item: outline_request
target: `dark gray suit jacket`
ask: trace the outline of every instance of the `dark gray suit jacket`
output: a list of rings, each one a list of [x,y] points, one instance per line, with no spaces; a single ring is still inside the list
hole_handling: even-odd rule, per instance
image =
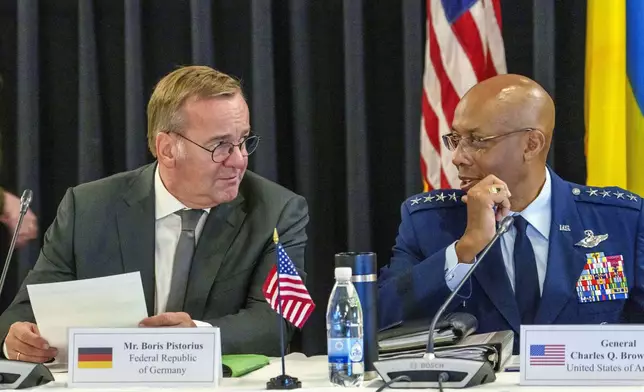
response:
[[[274,227],[278,230],[280,241],[304,279],[305,226],[308,222],[308,208],[304,198],[248,170],[241,183],[238,198],[211,210],[199,239],[191,268],[184,309],[193,319],[206,321],[221,329],[223,353],[256,353],[279,357],[279,317],[269,306],[261,293],[263,282],[276,260],[275,247],[272,238]],[[12,323],[19,321],[35,322],[25,285],[91,278],[140,271],[149,315],[153,315],[155,302],[155,208],[154,183],[155,163],[141,168],[68,189],[59,207],[56,218],[45,234],[43,247],[34,269],[29,273],[12,304],[0,317],[0,336],[5,336]],[[295,327],[284,321],[287,343]]]

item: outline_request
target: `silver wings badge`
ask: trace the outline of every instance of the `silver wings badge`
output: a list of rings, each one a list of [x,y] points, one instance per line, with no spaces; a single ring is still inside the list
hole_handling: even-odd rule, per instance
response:
[[[587,248],[591,248],[596,246],[600,243],[604,241],[608,238],[608,234],[594,235],[593,231],[589,230],[584,231],[586,237],[574,245]]]

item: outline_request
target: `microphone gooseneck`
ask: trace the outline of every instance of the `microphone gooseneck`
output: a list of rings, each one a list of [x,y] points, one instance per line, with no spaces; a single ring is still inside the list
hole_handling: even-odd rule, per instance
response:
[[[449,305],[453,300],[464,284],[470,277],[479,265],[491,248],[501,235],[507,232],[512,225],[514,220],[513,216],[507,215],[501,222],[493,238],[486,246],[477,258],[476,262],[472,266],[466,273],[462,279],[435,314],[431,323],[428,334],[428,339],[425,357],[428,358],[434,358],[434,341],[433,337],[437,322]]]
[[[15,244],[17,240],[18,234],[22,225],[23,221],[25,215],[28,210],[32,200],[33,194],[32,190],[26,189],[22,194],[20,201],[20,212],[19,219],[14,231],[1,276],[0,277],[0,294],[2,293],[9,265],[15,249]]]

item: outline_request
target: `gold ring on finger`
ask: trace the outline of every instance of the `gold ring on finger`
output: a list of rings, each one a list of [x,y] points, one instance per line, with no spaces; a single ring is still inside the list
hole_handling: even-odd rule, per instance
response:
[[[21,353],[19,352],[17,352],[17,355],[16,360],[19,361],[20,361],[20,359]]]
[[[492,194],[496,194],[500,192],[502,189],[502,188],[495,186],[493,186],[489,188],[489,192]]]

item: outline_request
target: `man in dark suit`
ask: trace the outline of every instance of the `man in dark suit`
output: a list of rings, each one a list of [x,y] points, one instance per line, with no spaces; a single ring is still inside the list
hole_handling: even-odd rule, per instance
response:
[[[402,220],[389,265],[382,269],[379,279],[379,323],[384,327],[409,320],[432,317],[494,235],[499,221],[509,214],[514,215],[514,224],[491,249],[469,282],[465,283],[449,310],[470,313],[478,318],[478,332],[513,330],[515,334],[515,353],[519,352],[520,324],[586,324],[640,322],[644,319],[644,223],[641,197],[616,187],[601,188],[578,185],[562,180],[545,164],[554,126],[554,104],[546,92],[532,80],[516,75],[502,75],[487,80],[473,87],[458,104],[450,133],[443,137],[444,145],[454,152],[453,159],[461,180],[461,190],[438,190],[413,196],[402,204]]]
[[[257,353],[279,356],[279,327],[276,314],[263,297],[262,285],[276,259],[272,235],[275,227],[287,252],[302,274],[304,264],[305,228],[308,222],[307,204],[303,198],[247,170],[248,157],[257,147],[259,137],[251,134],[248,108],[238,82],[229,76],[207,67],[193,66],[181,68],[164,77],[155,88],[148,106],[148,132],[149,148],[158,161],[142,168],[69,189],[61,202],[56,219],[46,233],[40,257],[11,306],[0,317],[0,335],[4,337],[5,354],[8,358],[36,362],[48,361],[58,353],[38,333],[26,288],[30,284],[91,278],[136,271],[140,271],[149,316],[140,323],[146,327],[166,326],[190,327],[211,325],[221,328],[223,353]],[[293,326],[284,321],[287,341],[293,333]]]

